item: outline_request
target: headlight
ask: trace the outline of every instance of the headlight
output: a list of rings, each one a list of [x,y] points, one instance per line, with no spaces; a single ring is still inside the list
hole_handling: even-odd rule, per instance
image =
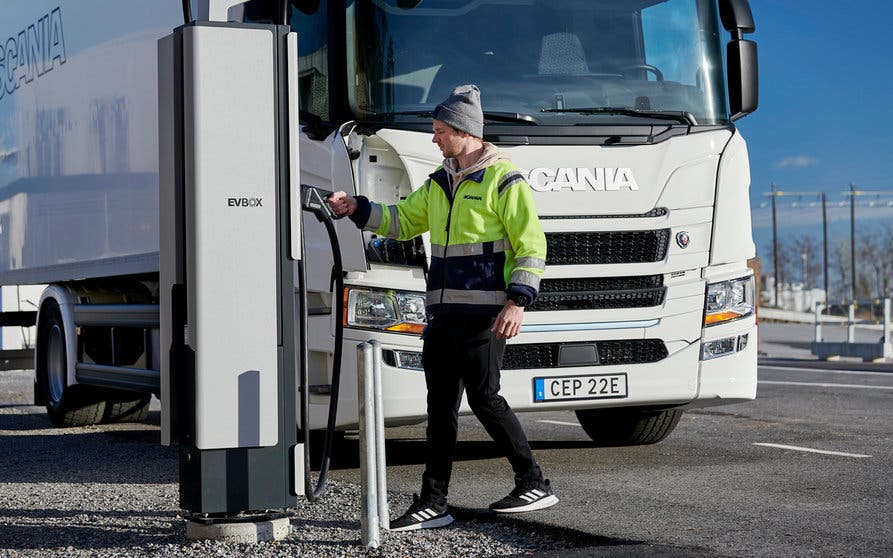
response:
[[[752,275],[748,277],[718,283],[708,284],[706,293],[704,326],[710,326],[731,321],[751,315],[754,310],[754,279]]]
[[[347,327],[355,327],[421,334],[426,323],[426,302],[424,293],[363,288],[345,288],[346,310],[343,323]]]

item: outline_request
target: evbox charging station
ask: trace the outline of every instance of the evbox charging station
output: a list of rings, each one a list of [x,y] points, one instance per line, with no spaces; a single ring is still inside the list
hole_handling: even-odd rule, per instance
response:
[[[161,251],[162,396],[170,402],[162,420],[163,437],[179,444],[180,506],[197,517],[219,517],[293,507],[304,490],[303,447],[296,440],[296,370],[299,362],[294,340],[300,335],[295,292],[295,262],[301,258],[301,210],[297,145],[297,67],[288,66],[287,59],[297,60],[297,37],[287,26],[194,21],[178,28],[159,42],[159,108]]]

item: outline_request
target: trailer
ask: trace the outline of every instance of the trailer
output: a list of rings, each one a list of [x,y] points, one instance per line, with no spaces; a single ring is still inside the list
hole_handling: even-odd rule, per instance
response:
[[[289,4],[290,27],[297,32],[298,120],[301,183],[363,195],[390,204],[410,195],[440,165],[441,155],[431,140],[431,111],[457,84],[476,83],[481,89],[485,117],[484,138],[511,156],[531,186],[549,246],[540,297],[526,312],[522,331],[506,346],[501,392],[516,411],[573,410],[595,444],[654,444],[669,435],[686,409],[752,400],[756,393],[756,324],[753,275],[746,262],[754,256],[748,191],[750,180],[746,145],[733,122],[757,108],[756,44],[743,38],[755,25],[746,0],[292,0]],[[173,148],[159,139],[158,40],[184,21],[178,1],[39,0],[25,4],[6,2],[0,28],[0,283],[6,298],[20,285],[46,284],[36,313],[35,402],[46,406],[55,425],[77,425],[145,417],[150,393],[161,397],[165,432],[172,422],[159,301],[169,295],[159,280],[159,240],[167,220],[159,200],[159,158]],[[309,215],[303,221],[308,291],[311,425],[325,424],[336,325],[344,326],[344,347],[375,339],[381,344],[385,420],[391,426],[425,419],[425,387],[419,335],[425,323],[425,282],[430,246],[427,235],[406,243],[376,237],[341,221],[337,226],[344,263],[344,291],[331,295],[332,258],[324,228]],[[227,8],[231,21],[269,23],[279,2],[254,0]],[[344,430],[357,425],[356,382],[344,381],[336,423]],[[347,349],[342,369],[350,373],[358,368],[354,350]],[[4,325],[35,318],[4,311]],[[338,296],[346,303],[344,314],[334,312]],[[241,109],[233,102],[218,117]]]

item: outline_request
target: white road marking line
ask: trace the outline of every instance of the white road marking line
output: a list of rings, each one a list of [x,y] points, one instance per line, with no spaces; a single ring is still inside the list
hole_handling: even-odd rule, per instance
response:
[[[800,386],[823,387],[849,388],[860,389],[893,390],[893,386],[863,385],[849,384],[829,383],[807,382],[758,380],[758,384],[791,385]]]
[[[853,375],[870,375],[885,376],[893,378],[893,372],[877,372],[869,371],[847,370],[838,370],[822,368],[793,367],[769,365],[758,365],[758,368],[765,369],[788,371],[801,371],[823,373],[831,373]]]
[[[549,424],[562,425],[578,427],[581,426],[577,423],[551,420],[537,420],[537,422]]]
[[[869,455],[842,452],[816,449],[794,446],[770,443],[753,443],[753,445],[758,446],[771,447],[776,448],[807,452],[839,456],[858,458],[869,458],[873,456]]]

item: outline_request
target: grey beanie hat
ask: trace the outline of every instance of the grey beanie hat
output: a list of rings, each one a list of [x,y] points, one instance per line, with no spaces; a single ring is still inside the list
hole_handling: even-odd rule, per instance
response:
[[[435,108],[433,117],[460,131],[468,133],[478,138],[483,138],[483,114],[480,101],[480,89],[475,85],[470,84],[457,86],[450,96]]]

